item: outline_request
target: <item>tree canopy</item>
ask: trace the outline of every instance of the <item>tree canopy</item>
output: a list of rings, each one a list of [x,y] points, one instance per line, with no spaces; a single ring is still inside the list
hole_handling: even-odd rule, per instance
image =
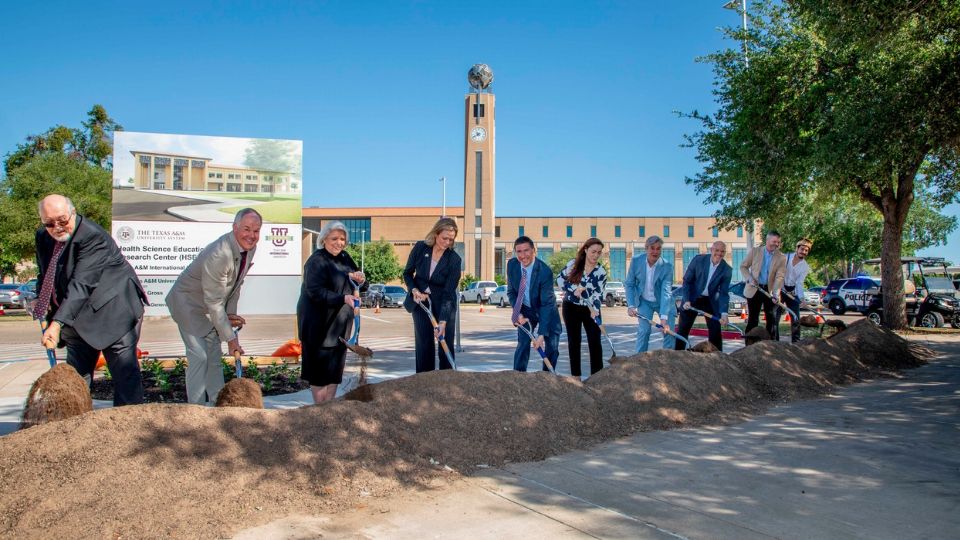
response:
[[[870,0],[855,3],[824,0],[793,0],[772,5],[756,1],[751,7],[754,25],[749,31],[727,29],[728,36],[748,41],[749,67],[738,47],[720,51],[705,58],[714,65],[717,113],[689,115],[701,122],[702,130],[687,137],[704,169],[688,180],[711,203],[719,206],[717,217],[722,225],[745,224],[756,218],[783,222],[801,214],[807,197],[856,197],[877,211],[880,226],[885,325],[904,327],[903,282],[898,261],[904,247],[904,232],[910,210],[918,196],[925,202],[924,212],[938,214],[944,205],[957,199],[960,129],[960,3],[950,0]]]
[[[363,260],[364,272],[369,283],[385,283],[399,278],[403,270],[391,243],[382,239],[374,242],[368,242],[362,245],[358,243],[351,243],[345,248],[359,266]]]

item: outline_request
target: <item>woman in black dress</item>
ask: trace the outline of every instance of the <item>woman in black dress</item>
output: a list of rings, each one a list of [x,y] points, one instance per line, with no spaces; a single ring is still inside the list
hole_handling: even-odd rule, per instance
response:
[[[354,301],[359,302],[350,279],[366,288],[365,277],[345,249],[347,241],[346,227],[340,221],[332,221],[322,228],[317,244],[318,248],[305,263],[301,293],[297,308],[299,334],[302,345],[302,358],[301,378],[309,382],[314,401],[318,403],[333,399],[336,393],[337,385],[341,383],[347,348],[338,338],[348,339],[352,330],[355,312]]]
[[[452,355],[454,347],[454,331],[457,313],[457,288],[461,275],[461,257],[453,250],[458,229],[456,222],[450,218],[440,218],[423,241],[417,242],[411,251],[402,277],[409,291],[403,306],[414,316],[416,373],[437,369],[437,342],[441,335]],[[422,302],[426,305],[428,299],[433,314],[440,327],[435,331],[429,317],[415,302]],[[439,369],[451,369],[452,365],[445,352],[439,349]]]

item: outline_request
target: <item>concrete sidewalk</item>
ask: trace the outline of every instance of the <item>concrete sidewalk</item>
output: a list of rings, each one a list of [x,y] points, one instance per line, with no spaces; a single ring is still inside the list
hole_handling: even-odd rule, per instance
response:
[[[481,469],[477,475],[443,490],[409,494],[403,499],[337,515],[294,516],[240,533],[236,538],[309,538],[322,536],[368,538],[535,538],[558,537],[595,538],[891,538],[956,538],[960,520],[960,346],[955,337],[932,342],[941,358],[924,367],[906,372],[902,379],[886,379],[850,386],[822,399],[789,403],[772,409],[769,413],[737,425],[645,433],[537,463],[518,464],[499,469]]]

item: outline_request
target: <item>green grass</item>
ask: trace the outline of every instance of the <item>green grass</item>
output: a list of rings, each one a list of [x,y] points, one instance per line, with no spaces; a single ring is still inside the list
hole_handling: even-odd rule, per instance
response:
[[[300,197],[285,199],[276,198],[271,201],[268,197],[263,199],[250,199],[269,201],[264,204],[257,205],[255,208],[263,217],[266,222],[275,223],[293,223],[297,224],[301,223],[301,214],[302,206]],[[230,207],[220,208],[219,211],[226,214],[233,215],[245,206]]]

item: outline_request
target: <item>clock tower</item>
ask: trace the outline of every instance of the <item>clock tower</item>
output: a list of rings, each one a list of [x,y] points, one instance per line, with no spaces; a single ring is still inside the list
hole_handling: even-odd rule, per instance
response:
[[[482,280],[494,280],[495,176],[495,95],[488,89],[493,80],[493,73],[486,64],[476,64],[470,70],[467,77],[474,92],[465,95],[465,162],[464,185],[464,219],[461,231],[464,247],[464,271]]]

